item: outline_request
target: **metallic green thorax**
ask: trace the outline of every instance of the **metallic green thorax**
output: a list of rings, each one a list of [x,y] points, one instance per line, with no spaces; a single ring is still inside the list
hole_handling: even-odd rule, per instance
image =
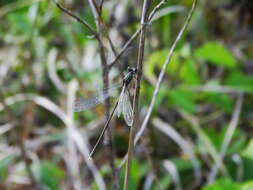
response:
[[[129,69],[129,71],[124,78],[123,82],[127,87],[128,85],[131,81],[133,78],[134,74],[136,74],[136,69],[129,68],[128,71]]]

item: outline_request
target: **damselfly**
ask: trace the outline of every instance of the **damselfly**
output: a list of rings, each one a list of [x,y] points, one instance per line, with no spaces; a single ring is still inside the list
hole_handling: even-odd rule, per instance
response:
[[[120,95],[114,107],[112,112],[103,129],[93,149],[90,154],[90,156],[92,156],[100,142],[106,130],[107,129],[117,107],[117,112],[118,118],[122,113],[126,122],[128,126],[132,126],[133,122],[133,111],[132,106],[130,100],[130,96],[128,88],[128,86],[134,77],[138,69],[134,68],[129,68],[128,66],[128,72],[125,76],[123,80],[123,83],[114,85],[111,88],[98,91],[94,96],[88,99],[80,99],[75,101],[74,108],[74,112],[78,112],[92,108],[101,103],[112,95],[114,94],[115,90],[121,86],[122,88]]]
[[[128,68],[128,72],[125,76],[123,80],[123,83],[118,83],[107,89],[104,89],[97,91],[95,95],[90,98],[86,99],[77,99],[74,104],[74,112],[80,112],[85,110],[90,109],[102,103],[108,98],[114,94],[116,90],[120,87],[122,87],[122,89],[119,97],[117,102],[117,114],[119,118],[121,114],[122,113],[126,122],[128,126],[132,126],[133,120],[133,112],[131,104],[129,97],[130,97],[129,91],[127,87],[132,80],[134,76],[136,73],[136,68]]]

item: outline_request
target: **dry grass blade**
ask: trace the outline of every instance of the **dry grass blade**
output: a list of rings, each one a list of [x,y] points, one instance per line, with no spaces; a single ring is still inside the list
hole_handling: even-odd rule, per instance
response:
[[[174,184],[175,184],[176,190],[182,190],[182,186],[180,177],[179,176],[178,171],[174,163],[168,160],[165,160],[163,163],[163,165],[170,175]]]
[[[0,136],[9,131],[14,127],[13,123],[9,122],[10,123],[7,123],[3,125],[0,126]]]
[[[224,139],[222,144],[221,149],[219,153],[220,158],[222,161],[227,151],[229,145],[231,141],[236,128],[238,126],[239,118],[241,112],[243,101],[243,95],[244,94],[240,93],[237,99],[237,100],[232,118],[229,125]],[[219,167],[220,166],[214,165],[212,168],[208,178],[208,183],[212,183],[215,180]]]
[[[171,7],[167,7],[160,10],[156,12],[152,18],[149,22],[150,23],[151,23],[169,14],[178,12],[182,12],[184,9],[184,7],[182,6],[169,6]]]
[[[75,142],[72,138],[72,131],[71,127],[67,127],[66,132],[67,137],[66,144],[67,153],[65,156],[65,161],[70,174],[71,182],[75,190],[78,190],[83,188],[82,180],[81,179],[79,163],[78,147],[76,145],[75,147]],[[77,89],[77,82],[75,81],[71,81],[68,86],[67,95],[67,113],[68,117],[73,119],[73,114],[72,107],[75,98],[75,94]],[[77,137],[81,138],[80,136]]]
[[[170,124],[164,122],[157,118],[156,117],[153,121],[153,123],[155,127],[156,128],[162,132],[167,136],[170,138],[188,155],[191,161],[194,168],[195,178],[195,184],[197,185],[200,183],[201,179],[201,171],[199,162],[196,157],[194,152],[193,148],[190,143],[185,140],[184,139]]]
[[[21,101],[32,101],[36,104],[44,108],[49,111],[55,115],[67,126],[68,134],[71,134],[71,138],[75,143],[75,145],[81,153],[88,167],[92,173],[100,189],[105,190],[106,188],[104,181],[98,170],[94,164],[92,160],[89,159],[89,152],[87,143],[86,143],[81,135],[75,127],[73,120],[59,107],[54,103],[50,100],[46,98],[41,96],[37,96],[33,94],[17,94],[14,96],[12,96],[5,99],[5,104],[9,106],[10,105],[14,104]],[[0,103],[0,111],[3,111],[4,107],[4,105]]]
[[[189,87],[189,89],[194,91],[201,92],[210,92],[225,93],[238,93],[241,91],[238,89],[227,86],[216,85],[208,84],[206,85],[193,87]]]
[[[52,82],[55,86],[61,93],[65,94],[67,89],[66,85],[62,82],[60,78],[58,77],[56,69],[56,64],[55,66],[57,55],[58,53],[56,49],[51,49],[48,55],[47,65],[48,71],[48,75]]]
[[[155,178],[153,173],[152,172],[148,174],[146,178],[143,186],[143,190],[150,190],[152,186],[154,179]]]
[[[197,118],[182,110],[179,110],[179,112],[184,119],[189,123],[192,129],[197,135],[199,138],[204,144],[207,151],[211,156],[215,164],[215,165],[219,166],[219,167],[221,171],[225,177],[229,177],[228,171],[227,170],[215,147],[210,139],[200,126]]]

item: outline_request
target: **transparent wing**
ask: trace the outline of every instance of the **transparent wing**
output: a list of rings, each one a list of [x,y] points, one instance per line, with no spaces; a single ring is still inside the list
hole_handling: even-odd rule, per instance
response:
[[[120,117],[120,115],[123,110],[122,111],[123,106],[123,102],[124,104],[123,100],[126,88],[125,85],[124,85],[120,94],[118,102],[117,111],[117,116]]]
[[[73,111],[76,112],[84,111],[85,110],[92,108],[98,105],[99,104],[103,103],[106,99],[116,94],[117,89],[121,86],[122,86],[122,83],[118,83],[107,89],[103,89],[99,91],[98,91],[90,98],[85,99],[83,98],[77,98],[74,103]]]
[[[133,111],[129,97],[129,93],[127,89],[126,89],[124,94],[123,95],[123,112],[124,120],[126,121],[127,125],[131,127],[133,123]]]

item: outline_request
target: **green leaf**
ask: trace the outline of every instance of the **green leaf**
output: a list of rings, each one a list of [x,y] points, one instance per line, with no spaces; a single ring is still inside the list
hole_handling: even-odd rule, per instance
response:
[[[167,57],[169,52],[168,49],[162,49],[164,50],[157,51],[151,54],[148,58],[146,65],[146,67],[144,67],[144,73],[147,78],[150,82],[154,84],[156,81],[156,77],[155,72],[156,68],[161,69],[166,60]],[[183,63],[181,65],[180,62],[180,56],[178,51],[175,51],[167,68],[166,72],[172,76],[176,76],[178,79],[178,72],[181,70],[179,70]]]
[[[44,184],[45,185],[52,190],[59,190],[60,186],[60,182],[64,177],[64,171],[58,167],[58,166],[53,163],[47,162],[45,161],[40,164],[40,183]]]
[[[230,51],[222,44],[218,42],[208,42],[205,44],[200,48],[196,50],[194,54],[196,57],[205,61],[208,61],[213,64],[226,68],[235,68],[237,64],[237,62],[236,60]]]
[[[144,68],[144,74],[151,83],[155,83],[156,81],[155,68],[158,67],[160,69],[165,61],[168,53],[168,50],[164,49],[164,50],[157,51],[153,53],[149,56],[145,67]]]
[[[232,73],[227,77],[225,81],[225,85],[229,86],[238,90],[242,90],[241,91],[253,93],[253,76],[250,76],[238,71]]]
[[[252,180],[253,178],[253,159],[247,155],[244,156],[244,154],[241,155],[243,155],[242,159],[243,157],[243,163],[242,161],[243,165],[242,166],[244,170],[243,173],[243,178],[245,181],[248,180]]]
[[[244,157],[246,157],[253,160],[253,138],[251,138],[246,148],[245,149],[244,151],[243,149],[243,153],[242,153]]]
[[[138,186],[140,182],[142,177],[148,172],[148,165],[144,162],[141,163],[136,160],[133,160],[131,170],[131,175],[132,183],[131,181],[129,189],[138,189]]]
[[[196,112],[196,106],[194,101],[194,97],[195,98],[193,93],[189,91],[180,89],[174,89],[175,90],[171,90],[169,93],[170,102],[175,105],[175,106],[183,109],[188,112],[192,113]]]
[[[179,78],[183,80],[185,83],[194,85],[199,84],[200,84],[201,80],[201,79],[196,62],[190,57],[190,52],[191,54],[190,47],[186,45],[180,49],[175,51],[166,70],[166,74],[167,73],[172,77],[176,78],[178,80]],[[162,69],[162,67],[165,62],[168,55],[168,51],[169,50],[165,49],[163,50],[154,52],[149,56],[145,67],[144,68],[144,73],[146,78],[153,84],[155,84],[157,80],[156,73],[155,74],[156,69]]]
[[[143,88],[141,88],[141,100],[140,98],[141,105],[146,105],[150,103],[152,99],[154,91],[155,90],[153,86],[150,85],[143,82]],[[154,112],[155,112],[160,109],[159,108],[162,102],[168,95],[168,87],[165,86],[167,85],[162,84],[159,92],[156,99],[154,107]]]
[[[230,96],[226,94],[224,94],[213,92],[208,92],[206,98],[206,100],[217,106],[218,108],[223,110],[229,113],[231,113],[233,109],[234,102]]]
[[[190,160],[185,160],[177,158],[173,158],[175,159],[172,159],[172,163],[173,162],[180,173],[188,170],[192,170],[193,167],[191,162],[188,161]]]
[[[191,52],[191,48],[189,44],[190,43],[185,43],[184,45],[180,50],[180,55],[185,58],[188,59],[186,58],[190,58],[192,53]]]
[[[239,184],[228,179],[221,179],[217,181],[213,184],[207,186],[202,189],[204,190],[241,190],[240,186]]]
[[[159,180],[159,184],[162,190],[163,189],[168,189],[168,188],[171,184],[172,183],[171,176],[167,174],[167,171],[166,174],[158,178]],[[157,185],[156,182],[152,188],[152,190],[157,190]]]
[[[219,133],[216,133],[218,132],[214,130],[216,129],[210,128],[204,128],[203,131],[204,129],[205,133],[209,138],[212,142],[216,150],[220,150],[221,145],[223,141],[223,135]]]
[[[15,158],[16,158],[16,155],[12,154],[14,155],[11,155],[7,156],[0,160],[0,181],[5,179],[7,176],[7,170],[9,166],[13,163]]]
[[[141,162],[141,163],[137,160],[133,160],[132,163],[130,179],[131,183],[129,185],[129,189],[138,189],[139,185],[141,182],[141,178],[145,176],[150,168],[149,168],[147,163],[145,162]],[[125,167],[124,169],[120,171],[120,182],[121,188],[119,189],[123,189],[124,178],[125,172]]]
[[[20,34],[28,36],[27,37],[31,35],[33,30],[32,22],[31,22],[27,16],[27,13],[23,11],[19,11],[17,12],[13,12],[9,14],[8,13],[7,19],[9,24],[10,22],[11,30],[9,30],[16,34]]]
[[[253,181],[249,181],[244,183],[243,182],[241,189],[242,190],[252,190],[253,188]]]
[[[180,71],[180,77],[188,84],[190,84],[195,85],[200,84],[200,77],[196,63],[191,59],[187,59],[182,65],[182,67]]]
[[[228,124],[225,125],[225,126],[221,128],[222,129],[218,131],[213,128],[205,128],[204,130],[206,134],[212,142],[215,147],[218,151],[220,150],[222,145],[224,142],[225,136],[227,135],[228,131]],[[231,143],[229,147],[226,151],[226,155],[231,155],[235,153],[238,154],[238,152],[241,152],[242,148],[245,147],[245,143],[246,139],[245,135],[240,129],[236,129],[233,136],[233,140]]]

